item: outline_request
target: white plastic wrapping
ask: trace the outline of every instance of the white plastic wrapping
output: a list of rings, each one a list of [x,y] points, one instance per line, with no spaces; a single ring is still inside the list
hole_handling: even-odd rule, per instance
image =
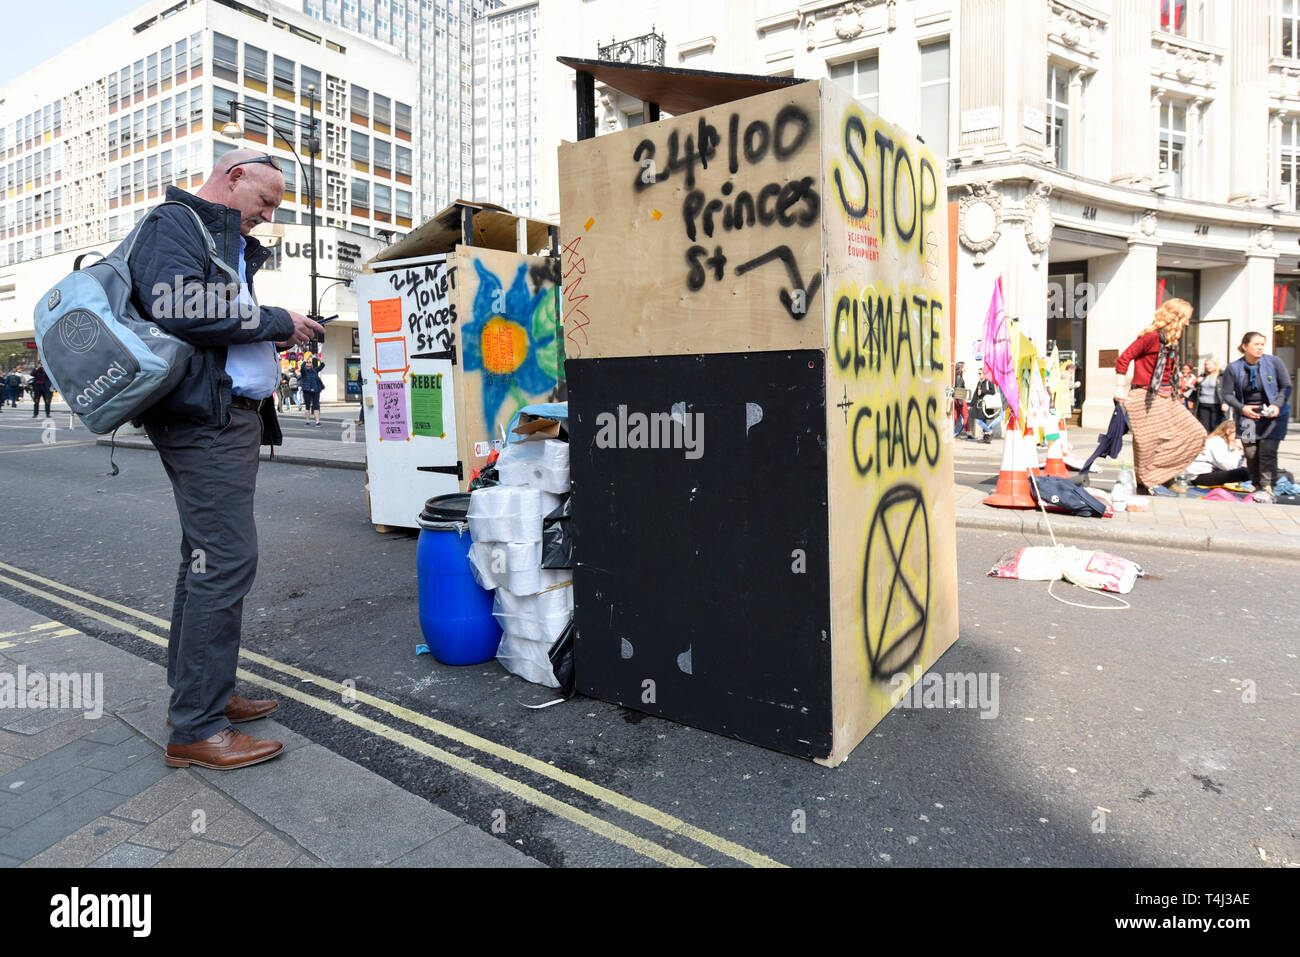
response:
[[[558,504],[558,496],[545,496],[554,502],[543,500],[544,493],[538,489],[501,485],[475,490],[471,495],[467,516],[472,537],[475,542],[540,543],[544,516]]]
[[[549,657],[551,644],[505,634],[502,639],[498,648],[497,659],[506,670],[531,682],[552,688],[559,688],[559,682],[555,677]]]
[[[494,601],[494,615],[505,635],[543,643],[548,649],[562,634],[573,616],[573,591],[570,572],[563,580],[568,583],[534,595],[520,596],[501,588],[496,589]]]
[[[509,443],[498,458],[497,468],[501,484],[511,486],[523,486],[541,489],[549,493],[564,494],[570,490],[569,447],[567,442],[556,439]]]
[[[572,579],[571,569],[544,569],[540,567],[541,543],[511,543],[479,542],[471,545],[469,555],[474,577],[480,586],[488,590],[502,588],[518,596],[533,595],[553,585]]]

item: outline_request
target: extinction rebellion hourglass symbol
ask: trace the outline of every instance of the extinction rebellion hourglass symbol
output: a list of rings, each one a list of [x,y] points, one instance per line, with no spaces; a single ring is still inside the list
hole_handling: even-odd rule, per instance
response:
[[[59,337],[64,346],[73,353],[82,354],[88,352],[96,343],[99,332],[98,322],[92,315],[84,310],[74,310],[59,320]]]
[[[927,510],[920,488],[908,485],[900,485],[889,489],[879,501],[869,529],[864,566],[862,597],[866,646],[873,680],[885,680],[911,666],[921,651],[927,630],[931,588],[931,551]]]

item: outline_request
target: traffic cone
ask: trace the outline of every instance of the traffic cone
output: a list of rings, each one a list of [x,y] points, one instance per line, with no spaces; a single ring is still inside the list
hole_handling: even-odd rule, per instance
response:
[[[1024,432],[1023,439],[1025,450],[1025,460],[1028,464],[1029,470],[1037,477],[1043,477],[1045,474],[1043,466],[1039,465],[1037,458],[1037,451],[1036,430],[1032,427],[1027,425]]]
[[[1004,453],[996,486],[994,492],[983,499],[984,504],[996,507],[1031,509],[1036,506],[1030,489],[1028,471],[1036,458],[1032,445],[1027,445],[1025,434],[1018,428],[1007,430],[1004,442]],[[1030,452],[1026,458],[1026,447]]]
[[[1046,476],[1069,477],[1069,471],[1063,460],[1065,439],[1065,433],[1064,420],[1060,420],[1056,435],[1048,435],[1048,446],[1045,472]]]

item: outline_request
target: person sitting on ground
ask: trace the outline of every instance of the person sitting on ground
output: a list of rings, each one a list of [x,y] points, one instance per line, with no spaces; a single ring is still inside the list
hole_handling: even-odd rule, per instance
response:
[[[982,430],[982,441],[988,444],[1002,417],[1002,402],[998,387],[984,370],[973,396],[974,425],[972,429],[972,438],[978,439]]]
[[[1192,484],[1205,487],[1220,486],[1249,480],[1249,473],[1243,464],[1243,456],[1240,446],[1236,441],[1235,426],[1233,420],[1224,420],[1207,438],[1203,452],[1187,467],[1187,472],[1193,476]]]

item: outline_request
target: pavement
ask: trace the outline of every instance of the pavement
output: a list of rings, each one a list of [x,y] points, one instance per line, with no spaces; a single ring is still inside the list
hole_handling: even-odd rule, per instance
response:
[[[0,720],[0,867],[526,867],[542,865],[507,843],[268,718],[239,726],[246,734],[283,741],[285,751],[269,762],[232,772],[165,767],[167,685],[164,668],[0,598],[0,695],[33,685],[34,676],[85,675],[74,708],[51,708],[25,698],[32,707],[3,707]]]
[[[1001,440],[988,444],[958,440],[955,451],[956,519],[959,528],[1007,531],[1039,536],[1048,544],[1054,531],[1058,538],[1171,547],[1197,551],[1256,556],[1263,554],[1300,561],[1300,508],[1294,506],[1212,502],[1196,498],[1151,498],[1148,512],[1122,512],[1102,520],[1055,514],[1047,516],[1040,510],[995,508],[982,502],[995,486],[1004,446]],[[297,434],[296,418],[289,416],[284,445],[276,449],[274,461],[283,464],[365,470],[364,426],[355,426],[356,404],[323,402],[321,436]],[[1099,460],[1090,479],[1093,487],[1109,489],[1117,477],[1118,463],[1134,461],[1129,436],[1119,461]],[[1300,433],[1283,441],[1279,458],[1281,466],[1300,476]],[[1085,456],[1095,447],[1098,432],[1078,428],[1070,433],[1074,448]],[[146,435],[119,435],[116,441],[118,448],[153,450]],[[262,460],[270,460],[270,449],[263,449]],[[97,444],[109,445],[106,437]]]
[[[1249,502],[1213,502],[1194,497],[1143,497],[1150,507],[1148,512],[1119,512],[1108,518],[1084,518],[1060,514],[1045,515],[1041,509],[1007,509],[985,505],[982,500],[992,492],[1001,463],[1004,442],[997,440],[989,444],[959,440],[956,447],[956,524],[963,528],[1019,532],[1043,538],[1042,544],[1050,543],[1051,531],[1066,544],[1079,544],[1079,540],[1159,546],[1209,552],[1300,560],[1300,507]],[[1099,460],[1090,476],[1091,487],[1109,490],[1117,479],[1119,464],[1133,462],[1130,437],[1126,437],[1124,450],[1118,460]],[[1300,435],[1293,435],[1281,442],[1279,465],[1300,476]],[[1085,458],[1095,446],[1098,432],[1076,428],[1069,433],[1074,449]],[[1039,450],[1040,463],[1045,451]]]

